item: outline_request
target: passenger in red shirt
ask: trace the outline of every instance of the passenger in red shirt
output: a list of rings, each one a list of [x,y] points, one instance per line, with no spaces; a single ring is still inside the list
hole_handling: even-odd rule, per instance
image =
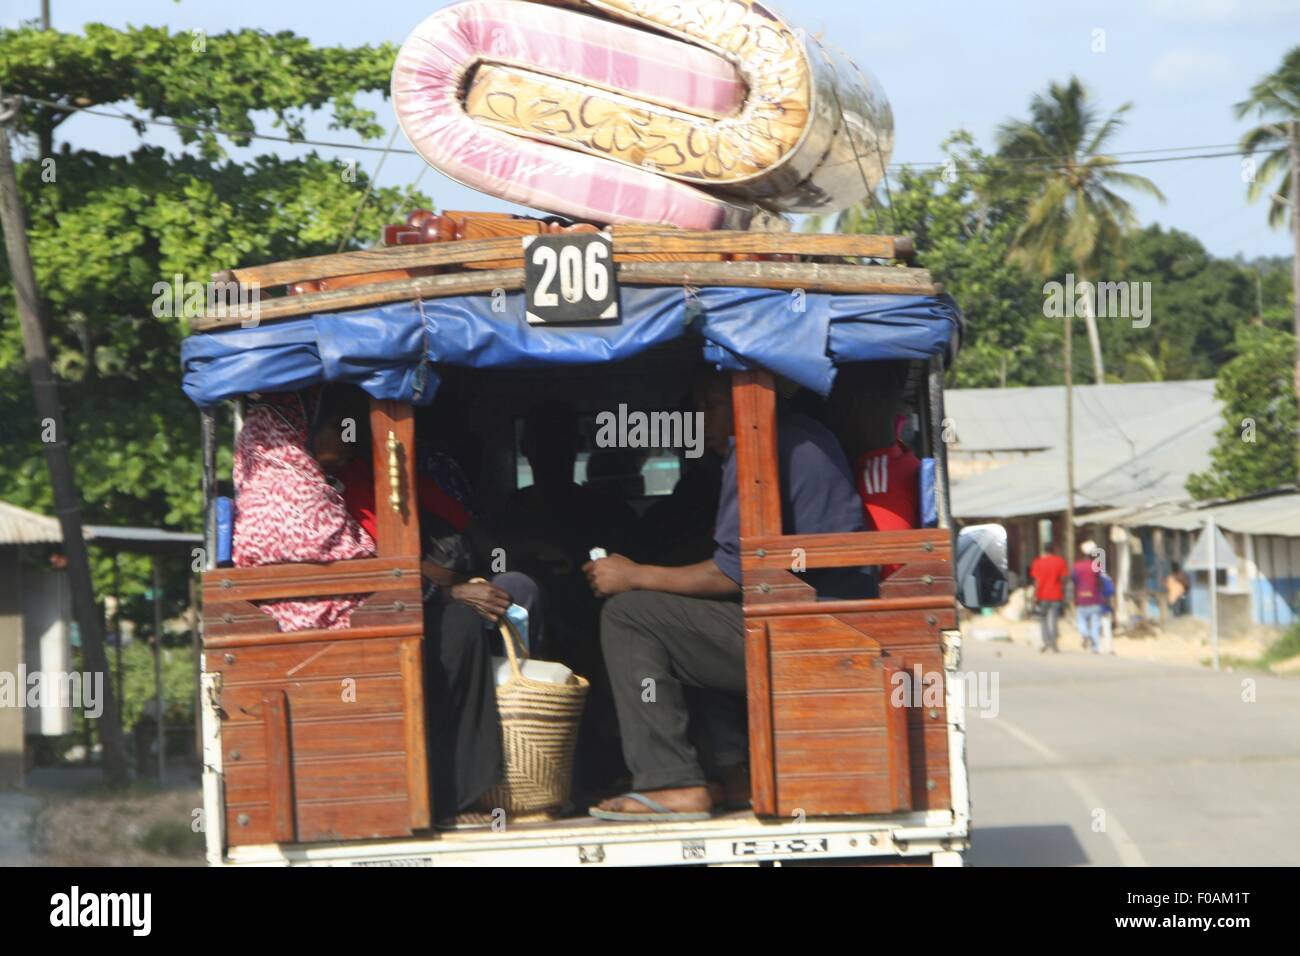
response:
[[[1065,560],[1057,553],[1055,543],[1048,541],[1043,546],[1042,552],[1030,565],[1030,575],[1034,582],[1036,599],[1042,619],[1041,624],[1042,644],[1039,651],[1059,653],[1057,645],[1057,626],[1064,598],[1063,583],[1070,573]]]
[[[858,491],[863,503],[866,530],[892,531],[920,528],[920,460],[900,438],[905,418],[901,413],[903,395],[909,369],[906,360],[852,364],[840,369],[827,404],[828,423],[840,439],[854,467]],[[881,567],[882,580],[897,572],[900,564]]]
[[[374,539],[378,541],[375,507],[375,486],[372,460],[367,455],[356,455],[345,467],[331,474],[343,485],[344,499],[349,512]],[[445,492],[428,476],[422,473],[417,475],[417,498],[420,512],[441,518],[457,532],[463,532],[468,524],[470,516],[462,504]]]
[[[920,526],[920,461],[906,444],[898,438],[891,446],[862,453],[855,462],[855,472],[859,494],[864,504],[866,529],[884,531],[913,529]],[[902,565],[886,565],[881,568],[881,580],[887,579],[899,569]],[[903,417],[899,416],[896,432],[901,431]]]
[[[859,493],[863,501],[869,525],[876,530],[884,531],[913,529],[920,525],[920,461],[908,446],[897,438],[894,443],[886,447],[864,452],[856,459],[855,468]],[[904,418],[900,416],[895,432],[900,431]]]

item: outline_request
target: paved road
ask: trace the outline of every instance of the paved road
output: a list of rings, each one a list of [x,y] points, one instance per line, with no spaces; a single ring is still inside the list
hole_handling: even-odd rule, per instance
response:
[[[24,793],[4,792],[0,794],[0,867],[33,865],[34,861],[31,851],[31,827],[41,802],[35,797]]]
[[[1054,657],[1020,645],[967,641],[963,671],[998,678],[997,716],[981,717],[968,699],[968,747],[973,807],[973,843],[966,860],[973,865],[1300,865],[1300,681],[1251,672],[1227,673],[1065,652]]]

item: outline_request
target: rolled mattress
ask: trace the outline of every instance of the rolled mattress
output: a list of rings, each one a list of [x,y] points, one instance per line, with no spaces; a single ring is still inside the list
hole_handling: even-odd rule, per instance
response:
[[[427,17],[404,42],[394,65],[392,92],[397,118],[412,145],[435,169],[475,189],[537,209],[602,223],[635,222],[699,229],[752,228],[775,218],[765,213],[836,211],[864,199],[881,179],[893,147],[892,113],[874,79],[751,0],[572,0],[561,7],[523,0],[466,0]]]

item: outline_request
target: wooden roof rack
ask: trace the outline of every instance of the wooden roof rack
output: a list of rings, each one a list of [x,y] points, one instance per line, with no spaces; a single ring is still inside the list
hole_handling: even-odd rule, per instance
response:
[[[385,229],[386,246],[215,272],[213,282],[235,283],[258,290],[256,312],[227,304],[191,320],[191,331],[204,332],[246,325],[250,319],[264,322],[398,301],[522,289],[524,281],[522,236],[574,231],[589,232],[599,228],[588,223],[566,224],[499,214],[417,212],[403,225]],[[626,225],[610,227],[619,282],[626,284],[740,286],[845,293],[933,294],[940,291],[926,270],[906,265],[916,253],[908,237],[781,232],[697,231]]]

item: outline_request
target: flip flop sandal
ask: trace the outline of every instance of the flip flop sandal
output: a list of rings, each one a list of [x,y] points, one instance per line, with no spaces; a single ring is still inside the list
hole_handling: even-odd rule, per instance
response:
[[[593,818],[615,821],[634,821],[652,819],[664,821],[697,821],[710,819],[712,815],[709,811],[673,811],[654,800],[636,792],[628,792],[620,796],[641,803],[649,809],[649,813],[604,810],[598,807],[591,807],[588,812]]]

